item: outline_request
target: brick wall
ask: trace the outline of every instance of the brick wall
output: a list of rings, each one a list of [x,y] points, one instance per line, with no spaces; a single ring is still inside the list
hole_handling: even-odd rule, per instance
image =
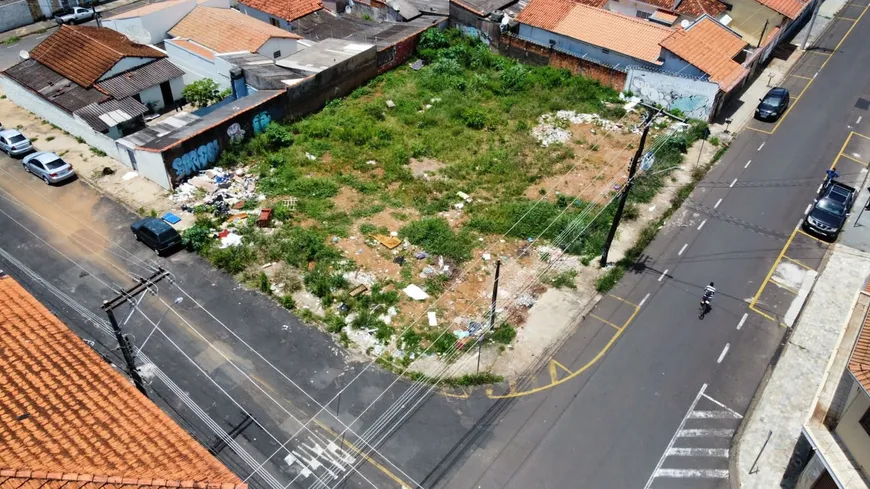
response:
[[[591,61],[586,60],[521,39],[504,34],[498,47],[500,54],[516,58],[527,64],[540,66],[549,65],[558,68],[566,68],[574,74],[599,81],[603,85],[608,86],[620,92],[625,88],[626,73]]]

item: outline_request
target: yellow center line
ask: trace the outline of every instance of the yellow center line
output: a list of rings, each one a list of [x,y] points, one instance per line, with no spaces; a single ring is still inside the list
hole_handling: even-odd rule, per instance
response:
[[[602,322],[614,328],[620,332],[622,328],[615,324],[601,317],[594,314],[589,314],[589,316]]]
[[[341,442],[355,453],[359,455],[370,464],[398,484],[400,488],[404,489],[410,486],[388,469],[380,464],[364,453],[353,444],[342,437]],[[285,402],[292,406],[294,404],[262,379],[252,374],[248,374],[250,378],[258,382],[262,386],[278,396]],[[328,426],[315,418],[310,419],[319,427],[328,433],[332,436],[338,437],[341,435],[334,431]]]

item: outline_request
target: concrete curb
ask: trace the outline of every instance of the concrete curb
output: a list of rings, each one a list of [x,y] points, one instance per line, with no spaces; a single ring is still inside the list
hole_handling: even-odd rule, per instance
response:
[[[790,329],[791,328],[804,305],[818,276],[818,272],[814,270],[808,270],[805,275],[796,298],[792,302],[784,318],[784,321]]]

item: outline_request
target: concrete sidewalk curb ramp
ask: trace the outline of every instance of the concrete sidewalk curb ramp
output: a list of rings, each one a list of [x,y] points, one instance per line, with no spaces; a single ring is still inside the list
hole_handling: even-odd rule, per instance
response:
[[[808,270],[805,274],[800,288],[796,297],[791,304],[784,318],[784,321],[789,328],[791,328],[803,307],[813,287],[818,276],[818,272],[815,270]]]

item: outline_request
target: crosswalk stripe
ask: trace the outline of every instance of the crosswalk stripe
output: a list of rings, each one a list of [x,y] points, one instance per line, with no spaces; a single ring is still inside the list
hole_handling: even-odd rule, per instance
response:
[[[655,472],[654,477],[675,478],[716,478],[721,479],[728,478],[729,474],[729,470],[705,469],[660,469]]]
[[[733,436],[734,430],[732,429],[684,429],[677,432],[677,437],[691,437],[695,438],[700,437],[729,437]]]
[[[736,413],[729,411],[718,411],[692,411],[689,416],[689,419],[740,419],[740,416]]]
[[[729,449],[701,448],[672,448],[667,451],[667,456],[680,456],[703,457],[718,457],[729,458]]]

